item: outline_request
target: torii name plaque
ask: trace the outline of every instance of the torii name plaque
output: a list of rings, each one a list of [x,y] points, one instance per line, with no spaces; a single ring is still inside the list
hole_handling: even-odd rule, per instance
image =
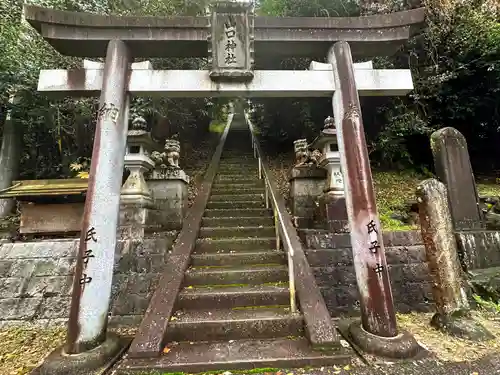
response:
[[[253,63],[254,23],[253,4],[249,1],[237,1],[219,0],[211,3],[210,28],[208,40],[209,44],[209,55],[211,62],[211,67],[210,76],[213,81],[251,81],[253,78]]]

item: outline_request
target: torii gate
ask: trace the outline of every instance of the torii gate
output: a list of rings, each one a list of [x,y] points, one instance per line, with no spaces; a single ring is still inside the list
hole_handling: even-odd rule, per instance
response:
[[[66,352],[72,354],[90,351],[105,342],[108,310],[111,289],[121,182],[130,96],[201,97],[205,96],[286,97],[332,97],[344,180],[355,267],[361,303],[363,329],[375,337],[395,339],[398,335],[380,226],[377,212],[358,96],[404,95],[413,89],[410,70],[375,70],[370,63],[353,64],[352,55],[363,59],[393,53],[424,21],[424,8],[386,15],[354,18],[288,18],[254,17],[250,3],[219,1],[214,6],[210,20],[204,17],[126,17],[104,16],[60,11],[25,5],[25,18],[60,53],[73,56],[90,57],[105,57],[105,65],[91,64],[76,70],[43,70],[40,74],[38,90],[45,93],[78,96],[100,96],[100,101],[88,190],[82,227],[78,261],[76,266]],[[134,58],[173,57],[210,57],[211,70],[154,70],[132,64]],[[313,62],[307,71],[253,70],[254,63],[266,66],[273,59],[288,56],[326,57],[327,64]]]

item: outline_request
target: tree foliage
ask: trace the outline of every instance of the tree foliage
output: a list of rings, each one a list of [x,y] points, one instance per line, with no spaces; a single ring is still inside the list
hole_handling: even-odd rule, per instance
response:
[[[429,153],[428,136],[432,131],[445,126],[457,127],[466,137],[476,167],[497,168],[500,160],[500,117],[498,108],[500,85],[500,43],[499,4],[496,0],[260,0],[258,10],[260,15],[323,17],[341,17],[392,12],[424,5],[428,9],[427,29],[411,39],[395,56],[374,59],[377,68],[411,68],[416,89],[405,97],[389,99],[362,99],[365,128],[367,132],[372,161],[385,166],[426,165]],[[95,124],[97,98],[68,98],[52,100],[36,92],[39,70],[81,66],[82,60],[59,55],[28,25],[22,22],[22,0],[3,0],[0,4],[0,120],[2,124],[7,110],[12,107],[17,127],[24,129],[21,178],[48,178],[74,175],[70,168],[71,163],[82,164],[91,154]],[[263,137],[276,149],[291,150],[293,140],[303,137],[314,138],[323,125],[323,121],[332,111],[330,99],[273,99],[255,100],[257,107],[255,115]],[[159,138],[176,134],[182,139],[199,138],[199,129],[208,129],[209,118],[218,112],[223,101],[208,99],[171,100],[163,98],[140,98],[133,101],[132,114],[145,116]],[[204,15],[208,0],[32,0],[35,4],[60,9],[122,15]],[[152,59],[156,69],[205,69],[207,64],[204,59]],[[309,64],[309,59],[288,59],[281,62],[282,69],[305,69]],[[15,92],[22,100],[13,106],[8,103],[9,95]]]
[[[22,0],[3,0],[0,4],[0,70],[0,122],[2,125],[7,111],[12,108],[17,127],[23,130],[23,151],[21,157],[21,178],[48,178],[67,177],[76,174],[69,166],[74,162],[80,164],[91,156],[95,127],[98,98],[73,98],[69,97],[59,100],[53,100],[38,93],[36,89],[40,69],[65,69],[82,66],[82,59],[62,56],[43,40],[33,28],[22,20]],[[131,107],[131,118],[137,115],[144,116],[153,128],[153,133],[161,138],[177,134],[182,138],[187,138],[200,129],[208,129],[211,108],[217,108],[220,103],[209,99],[184,99],[172,100],[164,98],[135,98]],[[102,14],[131,15],[203,15],[207,4],[205,0],[43,0],[34,0],[32,4],[63,10],[91,12]],[[206,66],[205,59],[152,59],[153,66],[157,69],[200,69]],[[21,99],[17,105],[9,105],[9,96],[15,93]],[[183,152],[190,151],[184,147]]]
[[[428,9],[426,30],[411,39],[395,56],[374,59],[376,68],[411,68],[415,90],[406,97],[382,100],[378,98],[362,100],[365,128],[368,134],[372,161],[384,166],[406,166],[427,167],[430,163],[429,135],[434,130],[448,126],[457,127],[466,137],[476,167],[498,168],[499,152],[497,145],[500,140],[499,124],[500,56],[498,3],[490,0],[442,0],[406,1],[396,0],[374,1],[362,0],[353,6],[352,2],[340,1],[262,0],[262,11],[275,15],[324,16],[327,12],[331,17],[386,13],[424,6]],[[320,129],[324,118],[332,113],[330,100],[273,100],[260,101],[257,117],[263,135],[270,142],[291,149],[293,140],[306,136]],[[344,13],[337,13],[337,9],[346,9]],[[305,68],[303,62],[294,67]]]

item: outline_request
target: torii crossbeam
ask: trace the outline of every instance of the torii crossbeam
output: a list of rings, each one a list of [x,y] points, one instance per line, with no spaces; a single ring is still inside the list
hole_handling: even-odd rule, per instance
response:
[[[331,97],[335,89],[333,70],[309,70],[305,71],[261,70],[255,71],[253,81],[246,83],[222,82],[213,82],[209,76],[209,71],[195,70],[140,70],[132,69],[127,90],[133,96],[197,97],[236,97],[240,96],[253,97]],[[77,70],[41,70],[38,91],[50,94],[63,94],[73,96],[99,96],[103,83],[103,69],[79,69]],[[360,96],[403,96],[413,89],[411,71],[402,69],[397,70],[355,69],[355,77],[358,90]]]

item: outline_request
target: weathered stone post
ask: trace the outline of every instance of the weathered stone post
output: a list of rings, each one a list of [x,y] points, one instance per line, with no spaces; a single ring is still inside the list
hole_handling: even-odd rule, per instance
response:
[[[155,204],[160,212],[160,216],[159,221],[164,229],[169,230],[180,230],[183,224],[183,220],[187,211],[188,205],[188,190],[189,178],[179,165],[180,142],[172,139],[167,139],[165,142],[164,153],[152,152],[152,158],[155,163],[155,167],[147,181],[148,185],[152,192]]]
[[[327,171],[327,177],[323,192],[318,201],[319,205],[319,217],[326,222],[326,227],[335,233],[344,232],[348,232],[348,224],[345,200],[344,191],[344,185],[337,139],[337,132],[335,128],[335,120],[329,116],[324,123],[324,128],[319,136],[313,143],[313,147],[317,148],[322,150],[322,155],[319,161],[319,165]]]
[[[412,336],[407,333],[398,333],[392,295],[383,242],[382,231],[377,213],[374,190],[365,137],[358,94],[356,86],[351,51],[347,42],[338,42],[328,52],[328,62],[332,65],[335,82],[335,92],[333,98],[333,106],[342,170],[344,174],[345,197],[349,222],[355,272],[360,296],[361,324],[355,323],[349,327],[349,335],[354,343],[367,352],[393,357],[412,357],[420,348]]]
[[[448,126],[435,132],[431,136],[431,144],[437,176],[446,185],[453,227],[456,232],[457,239],[459,243],[463,264],[466,269],[481,268],[481,257],[476,251],[475,246],[470,245],[475,243],[474,231],[484,231],[485,225],[480,208],[476,185],[465,138],[459,131]]]
[[[22,129],[14,123],[12,115],[12,110],[9,110],[5,119],[0,152],[0,190],[4,190],[11,187],[13,179],[17,178],[20,159]],[[12,212],[14,205],[14,199],[0,199],[0,218],[7,216]],[[8,102],[15,105],[19,103],[19,97],[12,94]]]
[[[322,168],[318,167],[317,162],[314,158],[310,158],[306,139],[294,140],[294,149],[296,156],[296,163],[291,170],[289,174],[290,190],[291,208],[295,227],[300,228],[312,228],[314,221],[314,216],[316,208],[316,201],[321,194],[323,189],[326,176],[326,171]]]
[[[431,321],[431,325],[450,334],[467,338],[473,340],[479,340],[493,337],[482,326],[473,320],[469,313],[469,306],[463,274],[458,257],[457,246],[453,231],[453,226],[448,203],[447,190],[444,184],[435,179],[428,179],[419,184],[416,190],[417,199],[419,204],[419,211],[422,237],[425,245],[428,264],[433,282],[433,292],[437,311]]]
[[[108,45],[103,76],[103,85],[101,93],[87,194],[77,261],[75,271],[66,349],[67,354],[76,354],[95,349],[106,341],[107,320],[111,289],[115,250],[117,239],[116,233],[118,223],[120,196],[128,122],[129,99],[126,91],[131,61],[129,50],[124,41],[112,40]]]

